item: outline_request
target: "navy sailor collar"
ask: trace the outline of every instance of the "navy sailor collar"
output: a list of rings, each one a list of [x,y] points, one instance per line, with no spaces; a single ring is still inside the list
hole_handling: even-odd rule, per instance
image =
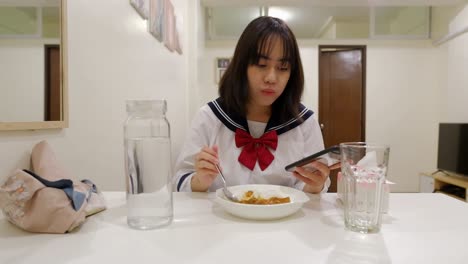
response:
[[[236,115],[228,115],[225,107],[222,102],[221,98],[216,98],[218,99],[212,101],[207,104],[220,121],[229,129],[234,132],[239,128],[246,131],[250,134],[248,127],[247,121],[245,117],[240,116]],[[278,135],[286,132],[300,125],[306,120],[313,115],[313,111],[300,104],[299,109],[299,113],[297,117],[293,118],[286,122],[281,124],[279,123],[273,114],[268,122],[264,132],[275,130]]]

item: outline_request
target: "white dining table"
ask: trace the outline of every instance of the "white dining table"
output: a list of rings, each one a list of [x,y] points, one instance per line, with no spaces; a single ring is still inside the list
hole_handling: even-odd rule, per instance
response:
[[[172,224],[163,228],[145,231],[130,229],[126,223],[125,193],[121,192],[104,192],[108,209],[87,219],[83,226],[69,234],[34,234],[23,231],[10,224],[4,217],[0,216],[0,263],[143,263],[217,263],[221,264],[232,263],[238,264],[253,263],[352,263],[468,263],[468,204],[442,194],[418,193],[390,193],[389,212],[384,215],[381,232],[374,234],[360,234],[344,229],[342,205],[335,194],[310,195],[311,200],[305,204],[301,210],[293,215],[279,220],[262,221],[246,220],[229,215],[216,203],[214,193],[174,193],[174,220]]]

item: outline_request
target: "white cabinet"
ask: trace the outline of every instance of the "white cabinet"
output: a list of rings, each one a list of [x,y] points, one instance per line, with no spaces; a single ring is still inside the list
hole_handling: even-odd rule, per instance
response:
[[[422,193],[430,193],[434,192],[434,178],[425,174],[420,174],[419,181],[419,191]]]

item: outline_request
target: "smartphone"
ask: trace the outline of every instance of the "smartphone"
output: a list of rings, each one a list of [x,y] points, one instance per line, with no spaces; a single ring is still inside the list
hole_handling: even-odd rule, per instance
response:
[[[334,165],[340,162],[341,161],[341,157],[340,150],[339,146],[333,146],[331,147],[323,150],[304,158],[300,160],[290,164],[285,167],[285,170],[291,172],[295,170],[295,167],[300,167],[310,163],[311,162],[317,160],[323,160],[322,162],[328,165],[329,167]]]

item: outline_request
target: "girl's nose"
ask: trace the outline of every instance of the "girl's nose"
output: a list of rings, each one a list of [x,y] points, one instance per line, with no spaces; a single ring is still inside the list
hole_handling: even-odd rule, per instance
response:
[[[268,69],[265,77],[265,82],[270,83],[275,83],[277,80],[277,76],[276,69],[273,67],[272,67]]]

